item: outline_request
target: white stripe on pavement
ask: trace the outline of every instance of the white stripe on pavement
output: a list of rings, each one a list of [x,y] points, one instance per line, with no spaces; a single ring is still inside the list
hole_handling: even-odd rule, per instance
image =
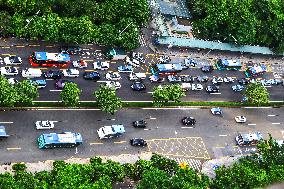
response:
[[[63,90],[50,90],[48,91],[55,92],[61,92]]]
[[[192,110],[201,109],[199,108],[191,108],[183,107],[180,107],[176,108],[142,108],[140,109],[147,110],[153,110],[151,109],[156,110]]]
[[[13,124],[13,122],[0,122],[0,124]]]
[[[278,115],[266,115],[269,117],[273,117]]]
[[[221,136],[228,136],[226,135],[218,135]]]
[[[247,124],[250,125],[257,125],[255,124]]]
[[[193,128],[195,127],[180,127],[183,129]]]
[[[101,109],[75,109],[77,108],[70,109],[72,108],[64,109],[59,109],[45,108],[39,108],[41,109],[37,108],[33,108],[32,110],[43,111],[95,111],[93,110],[97,111]]]
[[[271,123],[274,125],[278,125],[282,123],[280,123]]]
[[[211,93],[209,94],[219,95],[222,93]]]

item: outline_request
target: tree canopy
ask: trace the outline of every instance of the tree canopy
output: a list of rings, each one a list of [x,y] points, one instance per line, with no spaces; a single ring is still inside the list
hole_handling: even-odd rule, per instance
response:
[[[146,0],[132,1],[134,0],[105,0],[107,1],[96,0],[12,0],[0,2],[0,29],[2,36],[9,36],[24,37],[32,39],[43,39],[49,41],[72,43],[78,44],[81,43],[91,43],[95,42],[100,44],[112,46],[120,46],[127,50],[131,50],[138,47],[138,42],[139,28],[143,25],[147,23],[150,17],[150,11]]]
[[[284,23],[284,5],[282,1],[252,0],[245,1],[235,0],[187,0],[189,9],[193,18],[193,25],[194,35],[203,39],[216,40],[220,40],[224,42],[234,43],[238,45],[252,44],[255,45],[267,46],[276,52],[284,52],[284,46],[283,42],[284,38],[284,33],[283,29]]]
[[[260,83],[251,83],[247,85],[245,91],[243,93],[247,98],[248,99],[247,102],[253,104],[259,105],[269,103],[269,94],[267,88],[265,87]]]
[[[81,92],[81,91],[76,83],[66,82],[64,85],[63,89],[60,94],[60,98],[64,105],[69,106],[76,106],[78,104]]]

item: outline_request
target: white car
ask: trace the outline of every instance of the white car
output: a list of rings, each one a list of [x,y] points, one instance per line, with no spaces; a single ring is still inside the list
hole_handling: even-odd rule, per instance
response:
[[[137,73],[131,72],[129,76],[129,78],[131,81],[134,80],[142,80],[146,79],[146,74],[144,73]]]
[[[203,88],[202,84],[192,84],[191,86],[191,90],[195,91],[199,91],[204,89]]]
[[[63,71],[63,75],[66,77],[79,77],[79,70],[75,69],[64,69]]]
[[[244,116],[236,116],[235,119],[236,122],[239,123],[245,123],[246,121],[246,117]]]
[[[106,79],[109,80],[120,80],[121,78],[120,74],[117,72],[108,72],[106,75]]]
[[[1,73],[1,75],[6,75],[10,76],[11,74],[11,76],[18,75],[18,69],[16,67],[6,66],[5,67],[1,67],[0,69]]]
[[[9,57],[5,57],[4,59],[4,63],[7,65],[17,65],[22,64],[22,59],[19,57],[15,56],[11,56]]]
[[[17,82],[19,81],[14,78],[10,78],[9,77],[8,82],[10,85],[15,85],[13,84],[19,83]]]
[[[110,126],[104,126],[97,130],[98,135],[100,139],[110,138],[122,136],[125,132],[124,126],[122,125],[114,125]]]
[[[233,83],[234,81],[235,80],[231,77],[224,77],[223,81],[226,83]]]
[[[109,68],[109,64],[110,63],[106,62],[96,61],[98,62],[94,62],[93,65],[94,69],[103,70],[107,70]]]
[[[110,87],[108,88],[112,88],[116,89],[116,90],[121,88],[121,84],[117,81],[106,81],[106,86]]]
[[[139,67],[140,65],[140,64],[139,60],[135,59],[132,59],[132,60],[127,56],[125,59],[125,63],[129,65],[131,65],[135,67]]]
[[[54,123],[58,121],[51,121],[47,120],[45,121],[36,121],[35,126],[37,127],[35,128],[39,130],[44,129],[50,129],[54,128]]]

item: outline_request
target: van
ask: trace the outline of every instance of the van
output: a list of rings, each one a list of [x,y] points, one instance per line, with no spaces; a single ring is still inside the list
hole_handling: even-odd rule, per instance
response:
[[[129,76],[129,79],[132,80],[144,80],[146,78],[146,74],[144,73],[137,73],[131,72]]]
[[[22,77],[31,78],[41,77],[42,75],[42,71],[39,69],[31,68],[27,68],[23,70],[22,71]]]

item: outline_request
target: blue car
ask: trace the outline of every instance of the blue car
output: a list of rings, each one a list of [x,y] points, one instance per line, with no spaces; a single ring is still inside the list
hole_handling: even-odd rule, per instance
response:
[[[124,64],[123,66],[119,66],[118,69],[119,72],[132,72],[133,71],[133,67],[131,65],[127,65],[125,66]]]
[[[46,86],[46,80],[29,80],[31,84],[37,86],[37,88],[42,89],[40,88],[45,88]]]
[[[213,108],[211,108],[211,113],[214,115],[222,115],[223,112],[222,112],[221,108],[217,107]]]

